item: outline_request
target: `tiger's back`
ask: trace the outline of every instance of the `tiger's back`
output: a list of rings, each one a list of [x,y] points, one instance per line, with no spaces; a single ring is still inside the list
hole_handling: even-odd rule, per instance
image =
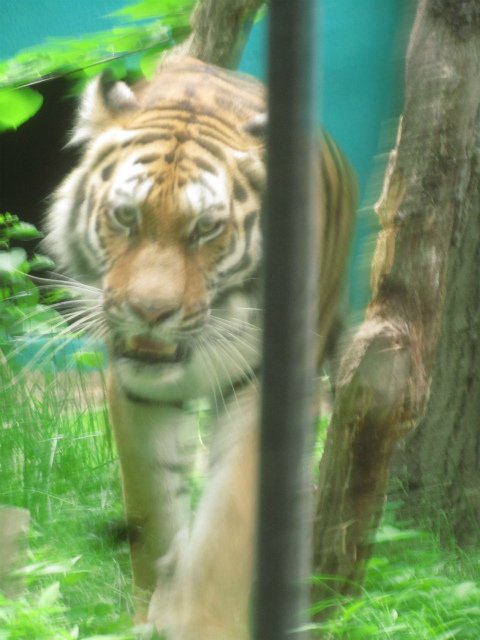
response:
[[[255,501],[255,438],[258,400],[257,381],[260,368],[262,235],[261,222],[262,196],[265,184],[265,140],[266,110],[264,86],[253,79],[188,59],[160,70],[153,81],[130,88],[121,82],[108,85],[97,79],[86,89],[71,142],[83,147],[79,165],[57,189],[47,220],[47,243],[62,269],[86,286],[86,324],[103,335],[109,354],[109,396],[110,414],[119,453],[127,519],[140,533],[130,548],[138,603],[154,589],[157,580],[155,561],[165,555],[175,560],[157,590],[154,618],[179,640],[178,630],[193,609],[223,611],[245,628],[251,565]],[[335,317],[352,228],[355,188],[350,168],[332,140],[326,134],[321,139],[319,231],[322,251],[319,280],[319,361]],[[210,476],[192,528],[185,488],[191,445],[196,437],[195,419],[185,410],[190,401],[200,397],[211,398],[213,436]],[[218,637],[238,637],[215,622],[213,613],[204,629],[192,614],[192,638],[213,640],[211,625],[221,628]],[[225,552],[222,560],[206,550],[213,534]],[[241,541],[232,551],[233,527],[243,527]],[[197,585],[208,573],[209,589]],[[209,605],[201,602],[201,593],[209,593]],[[178,557],[178,540],[187,540]],[[235,572],[242,565],[243,583]],[[235,615],[225,604],[235,602]],[[245,558],[235,557],[245,547]],[[172,611],[158,614],[162,606]],[[218,523],[219,514],[230,514]]]

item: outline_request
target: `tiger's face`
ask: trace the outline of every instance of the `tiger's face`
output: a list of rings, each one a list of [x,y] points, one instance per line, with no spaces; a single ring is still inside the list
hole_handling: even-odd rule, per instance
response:
[[[253,372],[258,363],[258,272],[261,256],[260,210],[264,177],[263,144],[256,131],[263,109],[263,96],[254,82],[245,105],[245,79],[240,92],[231,78],[237,77],[190,60],[179,71],[174,68],[159,74],[146,92],[133,93],[125,84],[117,83],[107,92],[98,80],[88,89],[73,140],[84,144],[84,154],[79,166],[59,188],[48,221],[50,232],[46,240],[64,268],[77,279],[98,288],[104,329],[112,364],[125,391],[133,397],[151,400],[182,401],[196,395],[219,392]],[[219,118],[220,104],[229,99],[232,108]]]

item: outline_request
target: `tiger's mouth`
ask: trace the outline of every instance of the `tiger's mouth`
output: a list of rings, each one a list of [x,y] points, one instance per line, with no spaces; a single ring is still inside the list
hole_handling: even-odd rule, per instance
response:
[[[189,358],[191,350],[187,344],[183,343],[172,343],[143,336],[129,337],[124,341],[119,340],[115,340],[114,351],[116,358],[126,358],[140,363],[149,364],[180,364],[185,362]]]

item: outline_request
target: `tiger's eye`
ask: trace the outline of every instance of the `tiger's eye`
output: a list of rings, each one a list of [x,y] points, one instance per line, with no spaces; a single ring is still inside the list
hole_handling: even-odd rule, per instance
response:
[[[138,211],[136,207],[129,205],[124,205],[115,207],[110,210],[110,217],[115,226],[125,231],[126,230],[128,231],[133,229],[137,223],[138,215]]]
[[[201,217],[197,222],[191,234],[191,240],[195,242],[207,242],[215,238],[220,235],[225,227],[225,221],[207,217]]]
[[[220,221],[211,219],[200,219],[197,224],[197,229],[200,235],[201,236],[210,234],[220,228],[224,224]]]

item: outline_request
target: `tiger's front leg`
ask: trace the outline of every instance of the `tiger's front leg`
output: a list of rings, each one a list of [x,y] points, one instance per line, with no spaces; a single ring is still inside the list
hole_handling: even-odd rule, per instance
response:
[[[168,640],[249,640],[249,604],[253,579],[258,453],[258,397],[256,385],[252,385],[234,400],[219,417],[211,452],[209,477],[190,532],[180,537],[181,545],[170,582],[160,581],[151,602],[149,616],[159,631],[164,631]]]
[[[144,622],[149,599],[157,581],[156,561],[166,553],[177,533],[188,526],[190,507],[190,496],[186,482],[195,453],[196,431],[196,419],[175,406],[129,399],[117,381],[114,372],[110,372],[108,382],[108,398],[111,421],[119,457],[123,492],[133,574],[136,622]]]

